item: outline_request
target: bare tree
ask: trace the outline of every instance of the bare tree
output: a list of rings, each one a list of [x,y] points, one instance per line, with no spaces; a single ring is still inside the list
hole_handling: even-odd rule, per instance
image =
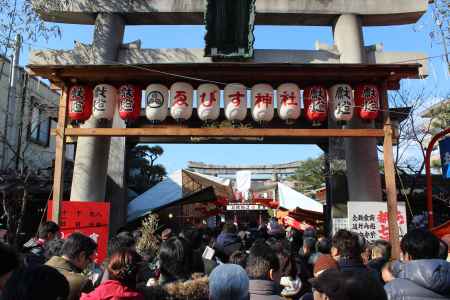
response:
[[[450,0],[434,0],[430,7],[434,24],[432,24],[430,35],[432,41],[442,46],[444,51],[446,63],[450,69],[450,59],[449,55],[450,39]]]
[[[419,179],[424,174],[426,150],[431,139],[436,133],[446,128],[450,125],[450,107],[448,104],[448,96],[444,97],[439,97],[435,95],[424,87],[417,89],[402,89],[390,95],[390,107],[408,107],[410,110],[404,121],[399,124],[398,133],[398,143],[395,149],[395,164],[398,177],[405,199],[413,199],[414,193],[418,187]],[[441,194],[433,197],[450,207],[450,199],[448,193]],[[402,178],[409,178],[408,182],[403,182]],[[437,167],[435,171],[439,171]],[[425,117],[424,112],[427,112]]]

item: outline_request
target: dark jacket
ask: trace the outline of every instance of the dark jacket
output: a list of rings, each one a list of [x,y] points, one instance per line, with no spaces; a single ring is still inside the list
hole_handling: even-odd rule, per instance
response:
[[[122,284],[118,281],[114,280],[108,280],[104,282],[93,291],[87,294],[82,294],[80,300],[113,300],[117,299],[126,300],[144,300],[144,296],[140,293]]]
[[[356,260],[352,259],[340,258],[338,262],[339,268],[341,271],[346,272],[358,273],[359,272],[366,272],[370,274],[375,279],[379,282],[382,283],[380,276],[379,276],[377,271],[367,266],[362,263],[362,260]]]
[[[266,280],[250,280],[249,283],[249,288],[250,300],[279,300],[283,299],[279,294],[279,289],[276,284],[272,281]]]
[[[36,267],[44,264],[46,261],[44,246],[45,240],[33,238],[23,245],[25,254],[24,253],[23,259],[24,265],[27,267]]]
[[[434,259],[432,260],[416,260],[404,263],[398,261],[393,264],[392,268],[394,277],[397,278],[385,285],[385,289],[389,300],[419,300],[450,299],[450,263],[443,260]]]
[[[69,283],[70,289],[68,300],[78,300],[80,297],[82,292],[87,293],[91,292],[93,289],[93,285],[91,281],[88,277],[81,274],[81,270],[78,269],[68,261],[62,257],[55,256],[45,263],[50,266],[58,270],[66,278]]]
[[[227,261],[228,257],[234,252],[241,249],[242,244],[240,239],[236,234],[230,233],[226,233],[222,232],[217,238],[214,246],[218,253],[220,258],[223,260]],[[224,255],[226,257],[220,257],[220,255]]]
[[[381,272],[383,267],[387,262],[386,258],[380,257],[369,261],[367,265],[368,267],[377,272],[379,278],[379,282],[384,283]]]

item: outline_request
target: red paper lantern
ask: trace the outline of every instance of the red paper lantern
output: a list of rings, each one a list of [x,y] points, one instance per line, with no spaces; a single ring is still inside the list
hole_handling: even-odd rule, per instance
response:
[[[93,92],[92,88],[88,86],[77,85],[71,87],[69,91],[68,98],[68,116],[70,120],[77,122],[83,122],[89,119],[92,113],[93,96]]]
[[[309,86],[304,91],[304,107],[306,111],[306,118],[314,123],[312,125],[319,125],[327,119],[328,111],[328,96],[327,89],[322,86]]]
[[[355,110],[357,115],[362,119],[367,121],[371,121],[375,120],[378,116],[380,107],[380,98],[378,89],[376,85],[370,84],[361,84],[356,87],[355,92],[355,100],[356,108]]]
[[[119,113],[120,117],[124,120],[134,120],[138,119],[140,115],[142,95],[142,89],[136,85],[128,84],[120,86],[118,91],[119,95],[118,100],[119,109]]]

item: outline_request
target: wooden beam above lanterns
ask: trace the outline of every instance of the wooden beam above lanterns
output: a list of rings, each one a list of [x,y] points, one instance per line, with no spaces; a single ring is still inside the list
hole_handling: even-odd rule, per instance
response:
[[[314,137],[318,138],[339,137],[384,137],[384,133],[383,129],[287,129],[265,128],[197,128],[175,127],[160,127],[156,126],[147,128],[67,128],[65,132],[65,136],[99,136],[122,137],[162,137],[166,138],[175,137],[195,137],[200,138],[204,137],[215,138],[261,138],[268,137],[289,138],[304,137],[309,138]]]
[[[49,79],[52,83],[60,86],[65,83],[90,84],[95,85],[101,83],[106,83],[119,86],[125,83],[137,84],[145,86],[151,83],[162,83],[168,85],[181,81],[185,81],[196,87],[204,81],[213,81],[226,84],[238,82],[250,87],[255,84],[264,82],[269,83],[274,87],[287,82],[295,83],[302,87],[315,84],[331,85],[344,82],[348,84],[387,82],[388,87],[397,88],[401,79],[418,77],[420,64],[305,64],[279,63],[275,64],[265,63],[220,62],[212,64],[193,63],[175,64],[125,65],[28,65],[29,74]]]

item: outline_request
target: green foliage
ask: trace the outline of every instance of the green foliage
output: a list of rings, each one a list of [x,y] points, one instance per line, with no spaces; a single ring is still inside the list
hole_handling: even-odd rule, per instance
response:
[[[138,193],[142,193],[144,192],[162,180],[167,173],[164,167],[160,164],[155,164],[155,162],[164,152],[160,146],[155,146],[139,145],[130,149],[127,154],[128,178],[127,177],[129,187]]]
[[[317,158],[310,158],[306,160],[302,161],[295,174],[288,179],[295,181],[295,188],[300,192],[305,193],[322,187],[325,183],[326,172],[325,171],[325,158],[323,154]]]

